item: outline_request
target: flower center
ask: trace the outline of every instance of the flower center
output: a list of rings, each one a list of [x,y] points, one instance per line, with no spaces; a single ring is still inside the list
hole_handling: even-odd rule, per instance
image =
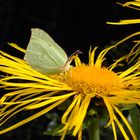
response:
[[[69,86],[75,91],[78,93],[83,94],[91,94],[91,96],[97,94],[107,95],[111,95],[111,92],[115,90],[116,91],[120,90],[122,86],[123,85],[121,80],[117,75],[117,74],[112,71],[109,70],[105,68],[100,68],[93,66],[87,66],[82,64],[82,65],[79,66],[71,69],[67,72],[62,75],[60,80],[64,82]]]

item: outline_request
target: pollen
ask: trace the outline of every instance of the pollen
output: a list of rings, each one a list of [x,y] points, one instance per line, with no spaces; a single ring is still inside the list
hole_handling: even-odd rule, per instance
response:
[[[110,96],[112,91],[116,91],[121,90],[123,84],[122,81],[116,73],[107,69],[108,68],[101,68],[94,66],[89,66],[82,64],[81,66],[75,67],[71,69],[67,72],[61,75],[61,81],[65,82],[68,85],[75,91],[79,94],[88,94],[92,96],[99,95],[99,94],[106,95]]]

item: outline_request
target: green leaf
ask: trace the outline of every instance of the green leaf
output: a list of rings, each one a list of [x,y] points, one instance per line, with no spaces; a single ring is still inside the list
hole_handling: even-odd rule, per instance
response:
[[[138,111],[137,107],[130,109],[129,111],[132,123],[132,127],[137,137],[137,140],[140,140],[140,115]]]
[[[44,132],[42,133],[45,135],[58,136],[60,136],[62,134],[58,132],[63,128],[63,127],[62,123],[61,125],[57,125],[55,128],[48,130],[47,130]]]
[[[124,110],[128,110],[136,107],[136,104],[120,104],[119,107],[119,109]]]

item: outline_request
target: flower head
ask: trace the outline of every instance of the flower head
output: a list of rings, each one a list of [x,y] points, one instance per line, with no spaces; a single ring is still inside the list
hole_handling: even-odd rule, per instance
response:
[[[107,109],[109,117],[110,119],[106,126],[112,126],[114,137],[115,140],[117,140],[117,134],[115,125],[117,125],[125,139],[129,139],[128,135],[116,115],[118,114],[128,129],[134,140],[136,140],[136,137],[129,123],[122,113],[118,106],[121,104],[140,104],[140,71],[138,71],[140,65],[140,61],[137,61],[134,65],[127,69],[123,71],[116,72],[112,71],[124,60],[127,59],[127,56],[123,56],[108,67],[104,67],[102,64],[105,59],[105,55],[113,48],[122,42],[121,41],[115,45],[105,49],[101,51],[95,60],[96,46],[92,51],[90,48],[89,55],[89,64],[83,64],[80,60],[78,56],[75,57],[75,66],[71,68],[65,72],[59,74],[53,75],[45,75],[33,69],[25,61],[18,58],[10,55],[1,51],[0,58],[0,71],[9,74],[0,79],[1,86],[12,90],[4,95],[0,100],[1,105],[0,120],[0,125],[5,124],[10,118],[24,110],[32,110],[39,109],[39,111],[27,118],[15,124],[0,131],[0,134],[2,134],[12,130],[44,114],[45,114],[65,101],[69,98],[72,98],[71,102],[69,106],[65,111],[62,117],[61,123],[65,126],[60,130],[61,136],[61,140],[63,140],[67,132],[71,131],[74,136],[78,135],[78,139],[81,140],[82,138],[82,126],[88,110],[90,103],[94,102],[97,98],[102,100]],[[24,50],[14,44],[10,44],[15,48],[23,52],[26,52]]]

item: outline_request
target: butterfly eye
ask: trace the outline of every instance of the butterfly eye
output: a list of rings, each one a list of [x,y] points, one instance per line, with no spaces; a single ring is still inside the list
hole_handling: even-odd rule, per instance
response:
[[[77,50],[69,56],[67,61],[70,63],[72,62],[75,57],[79,54],[80,54],[84,53],[79,50]]]
[[[63,67],[60,68],[64,70],[62,71],[66,71],[70,68],[70,64],[73,60],[78,54],[82,54],[83,53],[79,50],[77,50],[69,56],[66,62]]]

